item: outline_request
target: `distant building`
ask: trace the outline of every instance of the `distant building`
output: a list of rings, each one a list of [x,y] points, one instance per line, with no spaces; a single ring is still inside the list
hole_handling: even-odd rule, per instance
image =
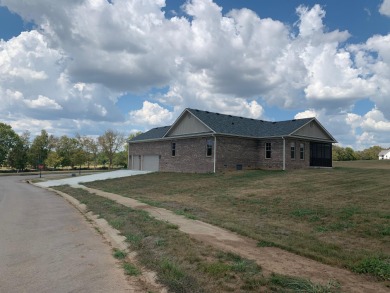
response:
[[[228,170],[259,169],[277,169],[281,170],[314,167],[332,167],[332,143],[337,142],[332,136],[319,122],[316,118],[295,119],[286,121],[272,122],[222,114],[186,108],[171,126],[160,127],[152,129],[128,141],[128,148],[129,168],[135,170],[141,170],[171,172],[195,172],[204,173]]]
[[[386,150],[384,150],[380,152],[378,156],[379,160],[383,160],[390,159],[390,149]]]

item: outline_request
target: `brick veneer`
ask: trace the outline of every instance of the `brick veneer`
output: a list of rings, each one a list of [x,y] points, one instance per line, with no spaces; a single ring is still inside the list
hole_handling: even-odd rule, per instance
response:
[[[206,156],[206,140],[211,138],[214,142],[214,137],[209,136],[201,137],[181,139],[164,140],[152,142],[132,143],[129,146],[129,168],[131,168],[131,156],[160,155],[160,171],[165,172],[186,172],[205,173],[214,171],[214,154],[210,157]],[[216,153],[216,171],[233,170],[242,167],[242,169],[277,169],[281,170],[283,167],[283,139],[248,139],[239,137],[217,136]],[[285,139],[285,152],[286,156],[285,165],[286,169],[296,169],[309,167],[310,163],[310,145],[309,141]],[[271,159],[265,159],[265,143],[271,142],[272,152]],[[290,147],[291,142],[295,142],[296,154],[295,159],[291,159]],[[305,147],[305,155],[304,160],[301,160],[299,150],[300,143],[304,143]],[[171,142],[176,142],[176,155],[172,157],[171,148]]]
[[[213,156],[209,157],[206,156],[206,143],[207,139],[214,139],[211,137],[201,137],[199,138],[167,140],[152,142],[147,142],[131,144],[129,146],[129,155],[160,155],[160,171],[165,172],[186,172],[205,173],[214,171],[214,165]],[[171,147],[172,142],[176,142],[176,152],[175,156],[172,156]],[[131,168],[131,160],[129,165]]]

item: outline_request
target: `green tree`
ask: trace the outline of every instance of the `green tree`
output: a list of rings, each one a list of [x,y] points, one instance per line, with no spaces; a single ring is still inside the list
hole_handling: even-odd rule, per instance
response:
[[[373,146],[371,147],[366,149],[362,151],[358,152],[359,158],[359,159],[364,160],[378,160],[378,156],[379,152],[383,150],[383,148],[379,146]]]
[[[334,161],[342,161],[343,159],[344,148],[341,147],[337,145],[334,145],[332,148],[332,157]]]
[[[99,150],[98,144],[94,138],[86,136],[81,136],[80,134],[76,134],[76,139],[78,140],[79,146],[82,150],[84,153],[84,161],[88,166],[89,169],[91,163],[92,164],[93,164],[96,169],[97,159],[97,157]]]
[[[126,150],[122,150],[124,151],[117,152],[114,157],[113,163],[114,165],[124,167],[122,168],[127,168],[128,160],[128,152]]]
[[[11,126],[0,122],[0,165],[3,165],[7,160],[10,153],[15,147],[18,143],[19,141],[19,137],[12,128]]]
[[[9,166],[18,170],[22,170],[26,169],[28,162],[28,157],[30,145],[30,133],[27,131],[20,136],[18,136],[17,142],[15,146],[11,150],[8,156],[8,164]]]
[[[57,152],[52,151],[50,152],[49,152],[48,156],[45,161],[45,165],[50,166],[48,167],[53,167],[55,170],[59,165],[60,167],[63,158],[59,156]]]
[[[356,156],[354,150],[351,148],[350,147],[346,147],[344,151],[344,161],[347,161],[356,160]]]
[[[41,130],[41,134],[35,137],[31,145],[29,153],[29,159],[31,166],[35,166],[37,168],[39,164],[43,164],[45,160],[46,160],[50,150],[54,147],[55,141],[55,140],[54,136],[48,134],[46,130]]]
[[[358,157],[356,153],[352,148],[348,147],[344,148],[336,145],[332,147],[332,156],[334,161],[345,161],[356,160]]]
[[[103,154],[108,158],[109,164],[109,168],[112,168],[113,161],[115,153],[119,151],[124,148],[125,139],[123,134],[116,131],[111,130],[107,130],[104,134],[98,137],[98,142],[101,148]]]
[[[56,146],[56,150],[58,154],[62,159],[62,163],[61,161],[62,166],[69,166],[73,169],[77,162],[75,162],[75,155],[78,150],[79,145],[78,142],[76,138],[71,138],[65,135],[62,135],[57,141]]]

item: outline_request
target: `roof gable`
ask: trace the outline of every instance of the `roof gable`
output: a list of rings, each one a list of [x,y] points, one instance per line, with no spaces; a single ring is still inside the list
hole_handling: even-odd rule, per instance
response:
[[[383,150],[377,155],[380,156],[390,155],[390,150]]]
[[[210,133],[214,131],[210,128],[196,117],[189,111],[185,110],[173,124],[167,132],[164,137],[171,137],[195,134]]]
[[[326,130],[314,117],[313,119],[291,134],[293,136],[303,137],[308,138],[312,138],[326,140],[330,140],[336,142],[334,138]]]

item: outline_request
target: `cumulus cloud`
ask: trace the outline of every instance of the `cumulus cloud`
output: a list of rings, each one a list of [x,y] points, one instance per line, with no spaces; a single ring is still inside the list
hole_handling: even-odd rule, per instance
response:
[[[301,112],[297,113],[294,117],[294,119],[302,119],[307,118],[318,117],[319,115],[315,110],[311,109]]]
[[[383,1],[380,7],[379,12],[384,15],[390,17],[390,0],[383,0]]]
[[[173,114],[169,110],[162,107],[156,103],[152,103],[148,101],[144,101],[141,109],[129,112],[130,120],[135,123],[133,124],[140,125],[157,126],[168,125],[172,122],[173,118]]]
[[[73,83],[66,69],[67,57],[63,52],[49,47],[47,37],[35,30],[24,32],[7,42],[0,41],[0,90],[1,99],[0,112],[4,116],[9,113],[13,113],[14,119],[20,119],[24,116],[34,119],[82,119],[86,117],[92,120],[114,121],[123,119],[115,105],[117,94],[105,87],[98,84]],[[109,110],[111,115],[106,115]]]
[[[373,145],[380,145],[386,147],[390,145],[390,137],[387,135],[390,131],[390,121],[386,119],[384,115],[381,111],[375,108],[368,112],[364,115],[358,115],[353,113],[349,113],[345,115],[345,119],[346,123],[350,126],[352,132],[355,136],[355,145],[361,149],[369,147]]]
[[[61,110],[62,108],[62,106],[61,106],[53,100],[52,100],[47,97],[40,95],[39,95],[37,99],[33,100],[24,100],[24,102],[27,106],[28,107],[34,109],[44,109]]]
[[[196,108],[256,118],[265,116],[263,104],[291,109],[311,109],[297,114],[297,118],[309,115],[317,117],[327,128],[336,123],[335,133],[346,133],[352,139],[364,125],[354,128],[347,118],[356,100],[368,98],[374,102],[386,121],[390,119],[390,104],[388,100],[390,92],[390,35],[376,35],[361,44],[346,44],[350,36],[348,31],[330,30],[325,26],[326,13],[322,5],[300,6],[296,10],[297,20],[293,28],[277,20],[261,17],[249,9],[235,9],[224,14],[223,9],[211,0],[192,0],[184,2],[182,16],[167,17],[164,13],[165,0],[66,0],[51,1],[47,0],[26,1],[0,0],[0,4],[36,24],[37,29],[22,34],[8,41],[0,41],[0,94],[2,98],[0,114],[14,123],[26,119],[51,121],[56,127],[99,128],[103,122],[124,127],[131,125],[141,129],[170,123],[186,107]],[[132,111],[125,118],[116,106],[118,97],[128,93],[143,94],[160,87],[168,88],[166,92],[150,96],[149,101],[144,101],[142,108]],[[380,7],[381,14],[388,15],[389,1],[385,0]]]

